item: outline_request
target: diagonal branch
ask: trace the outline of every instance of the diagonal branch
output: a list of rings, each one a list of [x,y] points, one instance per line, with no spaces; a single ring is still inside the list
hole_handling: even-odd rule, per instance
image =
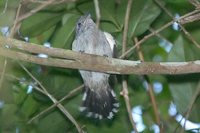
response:
[[[28,12],[22,16],[20,16],[17,22],[19,22],[29,17],[35,13],[48,6],[54,2],[55,1],[57,0],[48,0],[47,2],[40,5],[34,9],[33,9],[29,12]]]
[[[31,123],[32,121],[36,119],[42,115],[55,107],[60,103],[64,101],[66,99],[74,95],[74,93],[75,93],[81,90],[84,86],[85,85],[80,85],[80,86],[76,88],[71,91],[65,96],[57,102],[53,104],[49,107],[44,110],[36,115],[37,116],[32,117],[27,123]]]
[[[29,76],[42,88],[38,90],[40,91],[44,94],[50,98],[53,103],[58,104],[56,105],[65,116],[75,125],[79,133],[84,133],[84,132],[73,117],[65,108],[62,104],[61,104],[49,93],[48,92],[44,86],[40,83],[41,82],[37,80],[25,67],[21,64],[20,65]]]
[[[199,44],[192,36],[185,28],[181,23],[182,22],[178,22],[179,25],[181,29],[188,39],[194,44],[195,44],[196,47],[200,48],[200,45]],[[164,7],[160,1],[156,0],[154,0],[166,13],[167,15],[171,17],[171,18],[175,20],[172,14],[168,9]],[[189,19],[190,21],[194,20],[191,18],[198,17],[200,19],[199,17],[200,15],[199,13],[196,14],[185,18],[184,22]]]
[[[119,58],[123,58],[127,55],[131,53],[135,48],[150,38],[162,31],[167,28],[175,22],[177,22],[181,24],[183,23],[184,24],[193,22],[199,20],[199,18],[194,19],[190,21],[189,21],[186,19],[197,14],[199,14],[200,10],[195,10],[193,11],[188,13],[182,16],[178,19],[177,20],[173,20],[167,23],[158,29],[151,33],[143,37],[143,39],[139,40],[137,44],[136,44],[130,48],[119,57]]]
[[[200,4],[200,2],[197,0],[186,0],[193,5],[198,8]]]

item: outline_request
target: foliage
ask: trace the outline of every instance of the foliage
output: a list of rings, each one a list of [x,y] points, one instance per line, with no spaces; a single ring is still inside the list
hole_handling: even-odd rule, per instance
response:
[[[9,60],[6,69],[6,74],[3,80],[2,88],[0,86],[0,133],[9,133],[13,132],[28,133],[42,133],[46,132],[51,133],[77,132],[73,124],[56,108],[43,115],[32,123],[27,125],[27,121],[52,104],[49,98],[35,90],[29,93],[27,92],[34,83],[33,79],[22,69],[16,61]],[[93,0],[82,0],[76,2],[57,4],[49,6],[34,14],[22,21],[17,38],[21,38],[28,37],[30,42],[36,43],[41,45],[48,41],[52,47],[71,49],[71,45],[74,38],[74,29],[77,19],[86,12],[90,12],[95,21],[95,10]],[[183,115],[185,114],[196,89],[200,76],[199,74],[188,74],[186,75],[177,75],[173,76],[167,75],[149,75],[150,81],[153,85],[158,82],[162,84],[162,91],[155,94],[156,100],[163,125],[166,132],[173,132],[178,124],[167,112],[172,101],[176,104],[178,112]],[[160,33],[163,37],[153,37],[141,44],[141,50],[144,55],[145,61],[159,61],[163,62],[170,61],[190,61],[200,59],[200,53],[198,48],[179,30],[174,30],[171,26]],[[150,32],[150,28],[157,29],[172,20],[161,7],[152,0],[133,0],[129,24],[128,37],[128,48],[132,47],[134,43],[133,38],[136,37],[141,39]],[[120,104],[120,111],[112,121],[102,120],[104,121],[92,120],[81,115],[78,109],[81,102],[81,93],[78,93],[74,96],[64,101],[63,104],[66,108],[75,118],[80,125],[84,125],[84,129],[89,133],[94,132],[96,133],[101,132],[105,133],[114,132],[132,132],[124,100],[120,95],[121,85],[121,77],[118,75],[118,83],[114,84]],[[72,90],[82,84],[82,80],[77,70],[69,70],[36,65],[23,62],[24,66],[36,77],[55,98],[60,99]],[[120,55],[124,22],[127,5],[127,1],[119,0],[99,0],[101,15],[101,19],[100,28],[104,31],[110,32],[115,37]],[[142,106],[142,112],[141,116],[146,127],[143,132],[153,132],[152,125],[156,124],[151,102],[147,94],[144,78],[140,75],[128,75],[128,84],[131,107]],[[1,29],[7,26],[11,28],[14,21],[17,8],[20,0],[8,1],[8,6],[4,14],[5,1],[0,1],[0,27]],[[161,2],[173,15],[178,14],[182,15],[195,9],[185,0],[166,0]],[[196,41],[200,41],[199,37],[200,33],[198,28],[199,22],[186,25],[186,28]],[[199,105],[200,100],[198,98],[188,119],[194,122],[200,122]],[[26,8],[22,7],[24,11],[29,11],[39,5],[36,3],[29,3]],[[130,59],[139,60],[136,49],[126,58]],[[0,56],[0,72],[2,72],[4,64],[4,58]]]

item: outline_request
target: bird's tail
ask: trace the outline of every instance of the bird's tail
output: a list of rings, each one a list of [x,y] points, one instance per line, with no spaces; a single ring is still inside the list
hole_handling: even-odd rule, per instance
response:
[[[81,107],[80,106],[80,111],[86,113],[86,116],[89,117],[98,118],[100,119],[105,118],[112,119],[115,113],[119,112],[118,111],[119,104],[117,100],[116,101],[116,96],[114,92],[110,87],[111,86],[107,85],[106,88],[100,89],[97,91],[93,91],[95,90],[86,87],[85,90],[83,97],[83,103]]]

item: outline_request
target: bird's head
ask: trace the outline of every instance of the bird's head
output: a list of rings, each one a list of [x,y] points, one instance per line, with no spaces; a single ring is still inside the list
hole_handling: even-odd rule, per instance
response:
[[[89,13],[83,16],[81,16],[76,25],[76,35],[78,36],[85,32],[86,31],[91,29],[96,28],[96,26],[94,22],[91,18],[91,16]]]

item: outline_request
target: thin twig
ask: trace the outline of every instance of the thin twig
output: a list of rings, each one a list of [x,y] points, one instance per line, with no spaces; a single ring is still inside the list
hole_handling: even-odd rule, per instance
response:
[[[179,21],[178,22],[178,23],[183,32],[190,41],[194,44],[195,44],[196,47],[200,48],[200,44],[190,35],[192,34],[189,34],[189,33]],[[172,14],[168,9],[164,7],[160,1],[156,0],[154,0],[168,15],[169,16],[173,19],[175,20]]]
[[[188,0],[188,2],[195,6],[197,9],[200,5],[200,2],[197,0]]]
[[[20,78],[13,76],[15,75],[9,74],[4,74],[6,77],[12,80],[16,80],[20,81]],[[1,75],[4,73],[0,72],[0,76]]]
[[[16,25],[15,25],[18,18],[21,7],[21,4],[19,4],[16,15],[13,26],[12,26],[9,36],[10,37],[12,38],[14,36],[15,28]],[[7,64],[7,58],[5,58],[3,67],[2,74],[0,80],[0,89],[1,89],[3,82],[4,75],[6,70]],[[5,5],[7,9],[7,2],[9,1],[6,1],[6,5]]]
[[[46,95],[45,92],[38,87],[34,84],[29,82],[23,81],[24,84],[28,85],[32,85],[34,89],[35,89],[41,93],[45,95]],[[22,80],[20,78],[10,74],[4,74],[4,76],[6,76],[8,78],[13,79],[18,81]],[[1,71],[0,74],[1,75],[2,75]]]
[[[16,31],[16,27],[17,27],[21,24],[19,23],[18,22],[19,16],[21,8],[22,4],[21,6],[21,2],[20,0],[19,4],[16,15],[14,22],[9,35],[10,38],[13,38]]]
[[[129,20],[130,16],[129,18],[130,14],[132,5],[132,0],[128,0],[126,13],[124,23],[123,37],[122,42],[122,53],[125,53],[126,49],[127,40],[128,30]]]
[[[143,76],[147,83],[147,88],[150,99],[152,104],[155,117],[156,123],[159,127],[160,129],[160,133],[163,133],[163,128],[161,124],[160,117],[160,115],[158,111],[159,110],[157,106],[155,97],[153,92],[153,88],[151,84],[148,76],[146,75]],[[144,57],[142,52],[139,45],[138,47],[137,47],[137,48],[139,59],[144,62]],[[134,42],[137,43],[138,39],[136,38],[135,37]]]
[[[3,67],[0,80],[0,90],[1,90],[3,83],[5,73],[7,64],[7,58],[5,58],[4,61]]]
[[[6,0],[4,8],[2,12],[0,13],[3,14],[6,12],[8,5],[8,0]]]
[[[159,110],[157,106],[155,97],[153,92],[153,88],[152,85],[151,85],[149,80],[148,77],[146,77],[147,81],[146,79],[148,86],[148,90],[150,98],[153,108],[156,121],[157,126],[158,125],[160,129],[160,133],[163,133],[163,126],[161,122],[160,117]]]
[[[200,48],[200,44],[196,41],[190,33],[180,24],[181,25],[179,25],[186,36],[197,48]]]
[[[191,23],[192,22],[199,21],[200,19],[200,13],[196,13],[196,14],[189,16],[180,20],[179,22],[182,24]],[[199,8],[199,10],[200,10],[200,9]]]
[[[174,16],[168,11],[170,10],[166,10],[168,9],[164,7],[163,3],[158,0],[154,0],[156,4],[162,8],[166,14],[172,18],[173,20],[174,18]]]
[[[96,15],[96,24],[99,29],[101,15],[100,14],[99,1],[98,0],[94,0],[95,9]]]
[[[60,103],[64,101],[66,99],[72,96],[79,91],[84,87],[83,83],[82,85],[76,88],[71,91],[65,96],[56,103],[55,103],[49,107],[39,113],[35,116],[30,119],[27,123],[29,124],[33,121],[38,118],[42,115],[44,114],[55,107]]]
[[[167,41],[168,43],[172,44],[172,42],[165,37],[159,33],[157,33],[156,36],[163,40]],[[150,32],[155,32],[155,31],[151,26],[149,29]]]
[[[32,74],[20,63],[19,64],[24,70],[24,72],[25,70],[27,74],[39,85],[45,93],[45,95],[47,95],[54,103],[58,103],[57,105],[56,105],[65,116],[74,124],[77,129],[79,133],[83,133],[84,132],[75,120],[71,114],[67,111],[63,105],[59,103],[58,102],[52,95],[48,93],[48,92],[45,88]]]
[[[84,87],[83,83],[82,85],[81,85],[78,87],[69,92],[68,94],[58,101],[46,109],[41,112],[37,115],[30,119],[27,123],[29,124],[34,120],[48,111],[55,107],[60,103],[67,99],[68,98],[72,97],[74,95]],[[46,93],[34,84],[33,85],[31,84],[33,87],[35,89],[41,93],[45,95],[46,95]],[[5,74],[5,76],[13,79],[16,80],[20,81],[20,78],[13,76],[14,75]],[[30,83],[26,82],[22,82],[28,85],[30,85]],[[0,73],[1,76],[3,74],[1,73]]]
[[[159,127],[160,131],[160,133],[163,133],[163,126],[161,122],[160,117],[159,110],[157,106],[155,97],[153,92],[153,88],[151,84],[150,83],[149,79],[146,75],[145,78],[147,82],[148,86],[148,88],[147,86],[150,98],[153,108],[156,121],[156,123]]]
[[[134,121],[133,115],[132,114],[130,102],[129,98],[128,94],[129,96],[128,87],[127,80],[124,79],[122,82],[122,86],[123,88],[122,92],[119,93],[124,97],[124,98],[127,110],[129,118],[130,121],[135,133],[138,133],[135,122]]]
[[[18,22],[19,22],[27,18],[37,12],[49,5],[53,2],[57,0],[47,0],[49,1],[40,5],[34,9],[33,9],[27,13],[22,16],[20,16],[19,20],[18,18]]]
[[[171,25],[175,22],[173,19],[172,21],[171,21],[159,28],[160,29],[155,30],[155,32],[149,34],[143,37],[144,38],[139,41],[138,42],[138,43],[133,46],[124,53],[119,57],[120,59],[123,58],[136,48],[136,47],[144,42],[155,35],[156,34],[162,31]],[[200,11],[198,10],[194,10],[196,11],[193,11],[189,13],[184,15],[177,19],[176,22],[180,21],[181,23],[181,20],[189,16],[198,12]]]
[[[135,122],[134,123],[134,119],[131,111],[131,107],[129,97],[129,95],[127,81],[123,75],[122,86],[122,91],[121,93],[124,98],[128,114],[129,118],[130,121],[133,128],[136,133],[138,133]],[[125,13],[124,26],[123,34],[122,47],[122,54],[126,51],[126,47],[127,41],[128,30],[129,18],[132,5],[132,0],[128,0],[126,14]]]
[[[148,35],[147,35],[142,39],[139,41],[138,42],[138,43],[133,46],[125,52],[119,57],[120,59],[123,58],[136,48],[138,46],[150,38],[156,34],[160,32],[169,26],[174,22],[172,21],[169,22],[157,30],[153,32]]]

